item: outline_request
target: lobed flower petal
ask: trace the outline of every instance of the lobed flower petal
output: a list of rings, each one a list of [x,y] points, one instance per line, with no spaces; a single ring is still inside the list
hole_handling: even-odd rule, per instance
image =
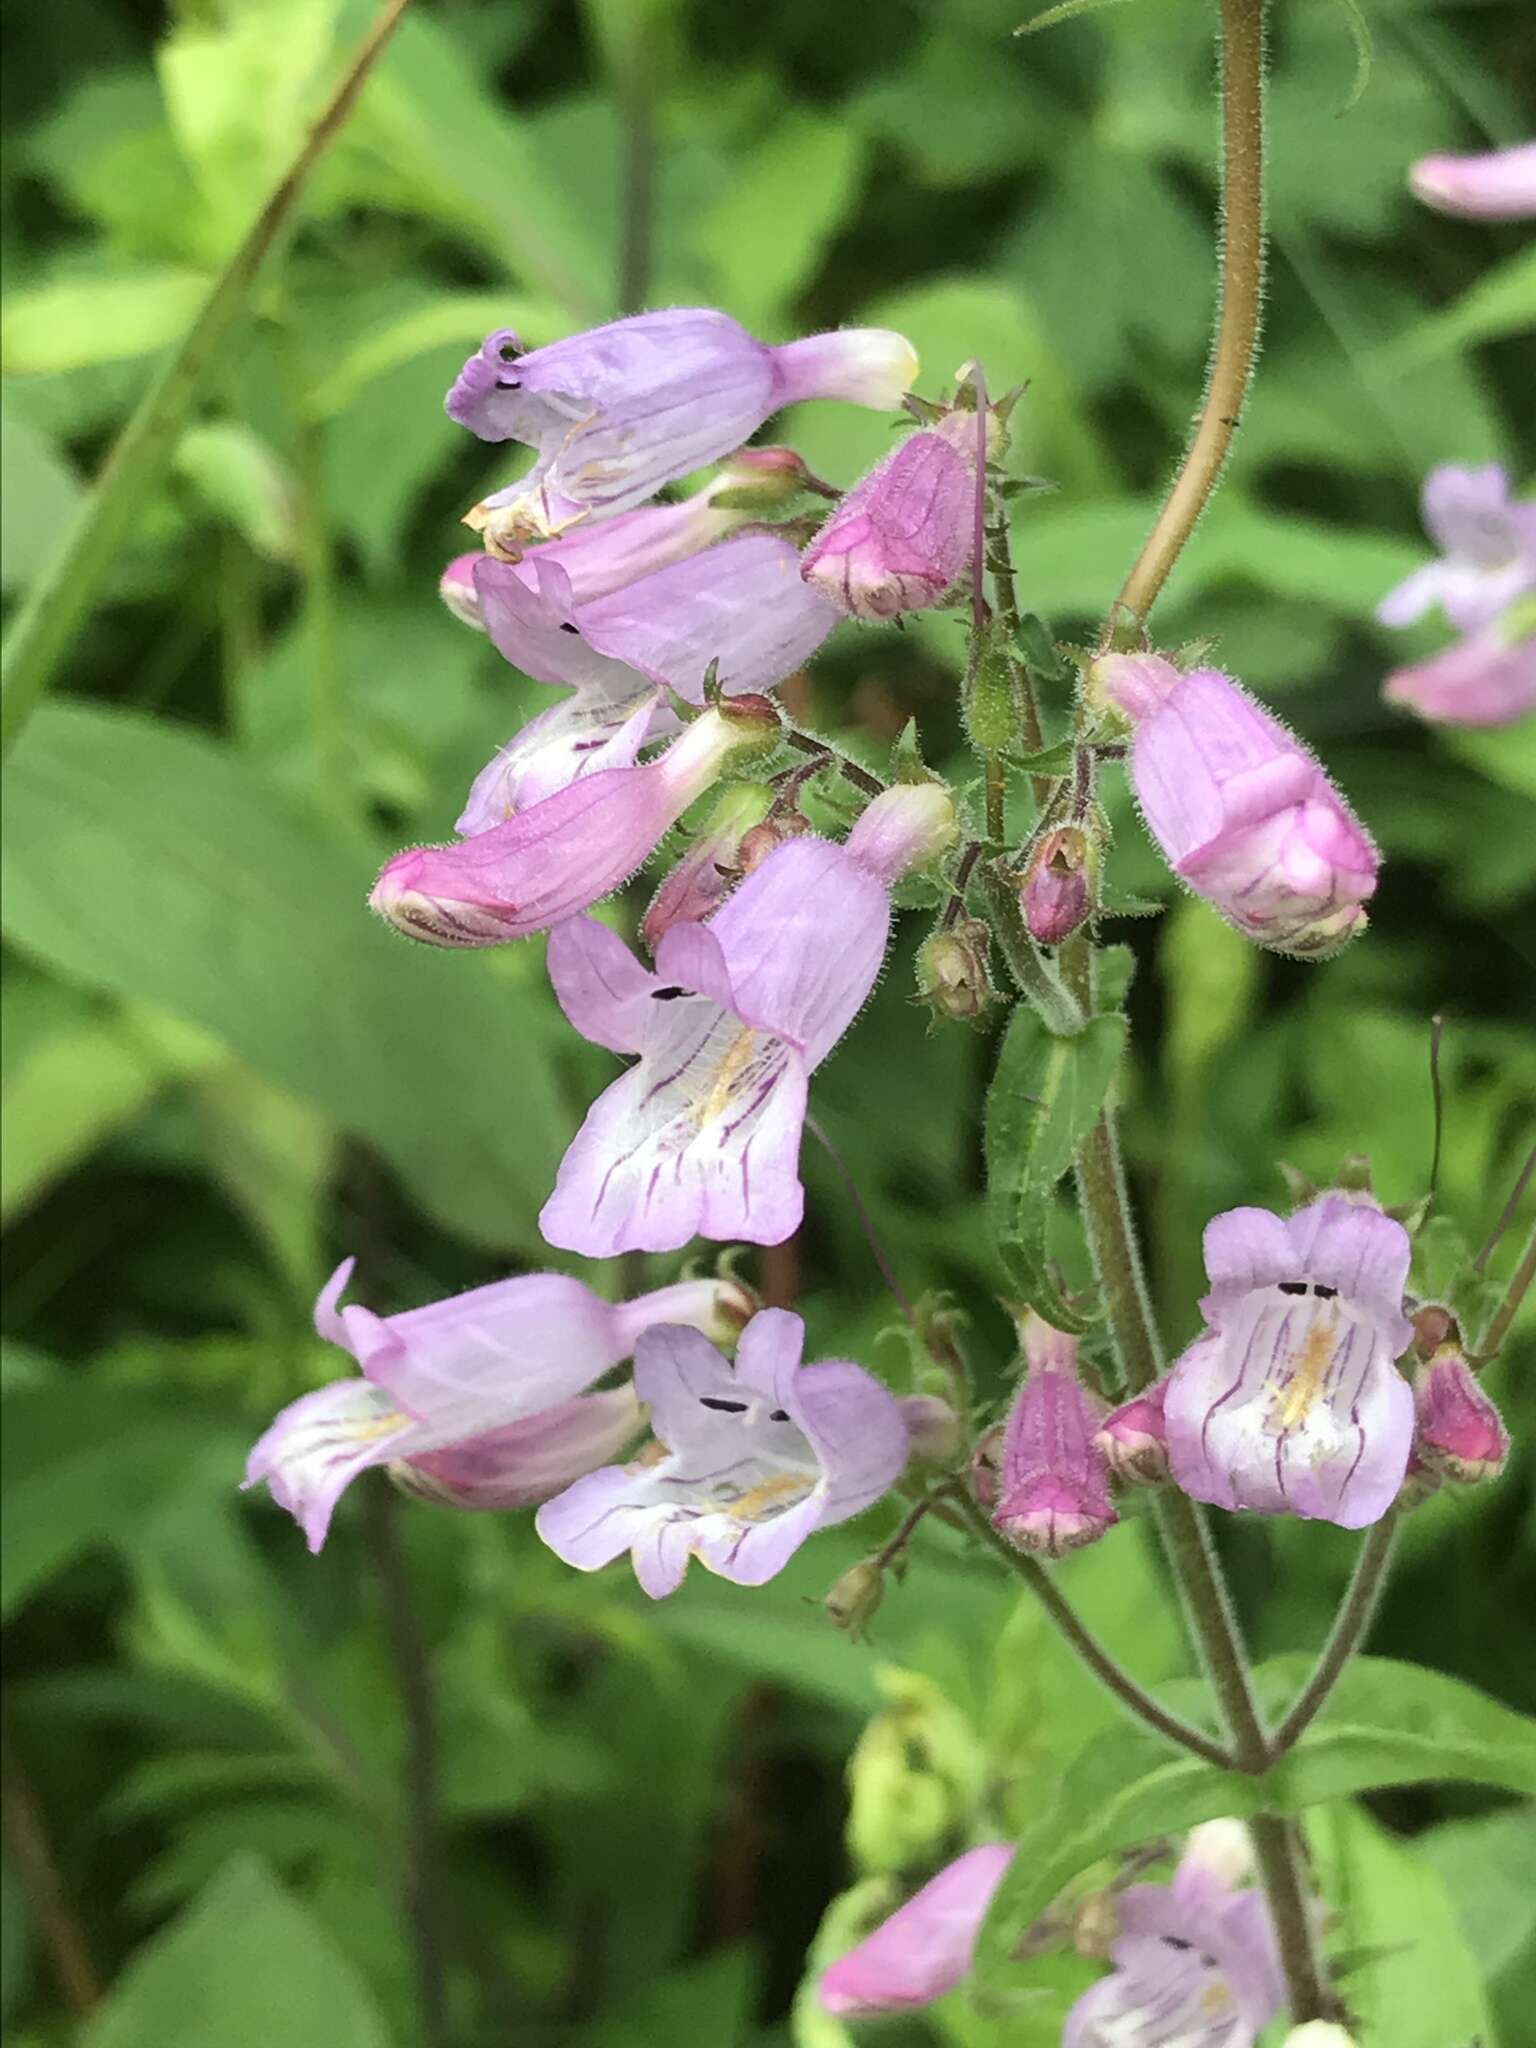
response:
[[[850,1952],[831,1965],[821,1976],[817,1991],[822,2005],[831,2013],[848,2018],[915,2009],[930,2004],[960,1984],[969,1973],[982,1923],[1015,1853],[1011,1844],[991,1843],[970,1850],[943,1869]]]

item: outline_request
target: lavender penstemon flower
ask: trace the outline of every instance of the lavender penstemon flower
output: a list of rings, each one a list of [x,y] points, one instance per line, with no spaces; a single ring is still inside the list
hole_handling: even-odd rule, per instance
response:
[[[955,410],[934,426],[915,431],[849,492],[804,553],[803,578],[827,600],[854,617],[880,621],[944,603],[969,567],[973,533],[977,429],[974,414]]]
[[[1056,1557],[1100,1538],[1118,1519],[1110,1497],[1107,1469],[1095,1439],[1104,1408],[1078,1380],[1077,1340],[1053,1329],[1031,1310],[1021,1319],[1027,1375],[1010,1411],[1003,1438],[992,1522],[1017,1548]]]
[[[539,1225],[548,1242],[592,1257],[681,1247],[694,1235],[777,1244],[797,1228],[804,1204],[797,1162],[809,1076],[834,1047],[869,995],[884,955],[889,925],[891,881],[942,843],[948,794],[933,786],[893,790],[863,817],[844,848],[810,836],[793,839],[773,851],[708,921],[672,924],[659,943],[654,974],[643,968],[613,932],[589,919],[557,929],[548,948],[551,978],[566,1016],[590,1041],[639,1059],[594,1105],[566,1156]]]
[[[1200,1304],[1207,1331],[1177,1360],[1166,1389],[1166,1420],[1172,1477],[1184,1491],[1217,1506],[1325,1519],[1353,1529],[1377,1521],[1396,1498],[1406,1471],[1414,1429],[1414,1394],[1397,1365],[1413,1334],[1402,1307],[1411,1249],[1406,1229],[1368,1200],[1332,1193],[1284,1219],[1264,1209],[1240,1208],[1214,1218],[1205,1231],[1205,1261],[1212,1288]]]
[[[1468,155],[1429,155],[1415,162],[1409,172],[1409,183],[1418,199],[1439,211],[1472,220],[1511,221],[1536,217],[1536,142],[1515,145],[1501,150]]]
[[[1422,489],[1422,522],[1441,552],[1436,559],[1415,571],[1382,599],[1376,614],[1383,624],[1398,628],[1413,623],[1433,607],[1440,607],[1450,624],[1467,633],[1488,626],[1519,597],[1536,588],[1536,501],[1514,500],[1506,471],[1496,463],[1477,468],[1443,464],[1428,475]]]
[[[490,1505],[541,1499],[619,1448],[635,1434],[639,1416],[628,1390],[588,1396],[584,1390],[633,1353],[640,1334],[654,1323],[689,1324],[724,1340],[750,1316],[754,1299],[738,1282],[706,1280],[665,1287],[623,1304],[605,1303],[578,1281],[553,1273],[519,1276],[385,1319],[356,1304],[339,1307],[355,1264],[350,1258],[339,1266],[315,1303],[315,1329],[358,1361],[362,1376],[342,1379],[298,1399],[282,1411],[251,1452],[245,1484],[267,1483],[275,1500],[299,1522],[313,1551],[321,1549],[337,1500],[356,1476],[371,1467],[401,1463],[419,1468],[441,1497],[480,1492]]]
[[[893,1396],[860,1367],[847,1361],[803,1365],[804,1326],[798,1315],[766,1308],[742,1331],[735,1368],[695,1329],[659,1326],[640,1338],[636,1350],[635,1387],[650,1411],[659,1446],[628,1465],[594,1472],[539,1509],[536,1525],[544,1543],[577,1569],[597,1570],[629,1550],[642,1588],[655,1599],[676,1591],[695,1555],[712,1571],[741,1585],[760,1585],[775,1575],[813,1531],[856,1516],[888,1490],[909,1456],[907,1425]]]
[[[609,517],[641,504],[663,486],[740,447],[774,412],[807,398],[834,398],[894,410],[917,372],[916,356],[903,337],[883,330],[846,330],[769,348],[715,309],[679,309],[642,314],[526,352],[510,329],[494,332],[467,362],[445,401],[450,417],[488,442],[520,441],[538,450],[530,474],[485,502],[503,546],[556,536],[583,519]]]

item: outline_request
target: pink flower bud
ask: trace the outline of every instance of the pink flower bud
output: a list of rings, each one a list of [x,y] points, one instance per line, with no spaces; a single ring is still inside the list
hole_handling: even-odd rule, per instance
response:
[[[439,593],[447,608],[463,623],[481,631],[486,630],[473,575],[475,565],[482,558],[475,551],[455,557],[447,564],[440,579]]]
[[[740,784],[726,791],[693,844],[662,881],[642,921],[642,936],[653,954],[665,931],[674,923],[700,921],[716,909],[744,870],[739,855],[744,836],[759,827],[772,802],[772,793],[759,784]]]
[[[1216,670],[1180,671],[1161,657],[1108,655],[1094,663],[1089,687],[1124,712],[1134,726],[1130,774],[1149,831],[1176,873],[1244,935],[1276,952],[1316,959],[1335,952],[1366,926],[1363,906],[1376,889],[1377,850],[1308,749],[1231,679]]]
[[[1168,1383],[1165,1378],[1108,1412],[1094,1440],[1113,1477],[1126,1484],[1155,1484],[1169,1478],[1169,1450],[1164,1407]]]
[[[1509,725],[1536,710],[1536,617],[1520,615],[1536,608],[1515,606],[1508,615],[1464,636],[1424,661],[1399,668],[1388,676],[1382,692],[1388,701],[1409,708],[1429,722],[1474,728],[1497,728]]]
[[[911,1395],[899,1397],[899,1405],[907,1427],[913,1456],[937,1465],[950,1465],[958,1454],[962,1441],[960,1421],[950,1403],[941,1397],[933,1395]]]
[[[1022,908],[1029,933],[1039,944],[1054,946],[1063,942],[1085,921],[1092,909],[1091,868],[1092,847],[1085,833],[1070,825],[1047,833],[1037,847],[1021,892]]]
[[[1493,152],[1469,155],[1431,155],[1418,160],[1410,170],[1408,182],[1421,202],[1447,214],[1478,220],[1509,221],[1536,217],[1536,143],[1528,143]]]
[[[1099,1539],[1117,1520],[1104,1461],[1094,1442],[1103,1408],[1077,1380],[1075,1341],[1031,1314],[1022,1325],[1029,1370],[1006,1424],[993,1522],[1018,1549],[1055,1557]]]
[[[1508,1460],[1509,1436],[1497,1407],[1482,1389],[1458,1347],[1447,1344],[1416,1374],[1414,1456],[1433,1475],[1471,1485],[1498,1478]]]
[[[952,845],[958,835],[958,821],[953,798],[947,788],[937,782],[901,783],[881,793],[870,803],[848,834],[847,850],[860,864],[890,885],[913,869],[929,864]]]
[[[801,574],[827,600],[856,617],[881,620],[942,604],[967,570],[974,545],[977,429],[974,416],[957,412],[905,439],[843,499],[804,554]]]

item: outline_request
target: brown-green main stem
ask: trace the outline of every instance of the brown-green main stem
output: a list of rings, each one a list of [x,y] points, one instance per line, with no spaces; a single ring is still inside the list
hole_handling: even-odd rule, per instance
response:
[[[1119,594],[1118,606],[1144,620],[1218,483],[1241,418],[1258,351],[1264,271],[1264,0],[1221,0],[1222,224],[1220,309],[1204,399],[1193,436],[1161,512]]]

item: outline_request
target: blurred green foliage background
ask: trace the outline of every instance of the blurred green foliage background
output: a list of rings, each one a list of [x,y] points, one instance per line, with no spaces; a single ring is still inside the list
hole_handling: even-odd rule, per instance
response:
[[[455,958],[395,942],[362,906],[383,852],[447,832],[472,772],[543,697],[440,609],[435,586],[463,509],[509,469],[443,417],[442,391],[487,329],[510,324],[533,343],[647,302],[721,304],[770,340],[841,321],[895,325],[920,346],[930,396],[973,354],[996,390],[1028,378],[1012,459],[1058,489],[1019,501],[1020,598],[1064,634],[1092,630],[1135,551],[1196,399],[1214,282],[1210,16],[1197,0],[1148,0],[1013,41],[1023,0],[782,0],[756,8],[683,0],[418,0],[263,279],[6,780],[4,1167],[6,1570],[4,2021],[16,2048],[308,2046],[838,2048],[850,2037],[793,2000],[820,1917],[837,1893],[931,1868],[979,1784],[1007,1772],[1014,1820],[1114,1714],[987,1561],[936,1535],[857,1647],[814,1604],[872,1531],[836,1532],[760,1593],[702,1579],[653,1609],[619,1570],[585,1580],[544,1554],[524,1517],[454,1517],[360,1485],[319,1561],[268,1503],[235,1495],[246,1446],[280,1404],[341,1369],[308,1328],[314,1291],[345,1252],[380,1312],[549,1260],[534,1225],[561,1149],[612,1064],[562,1026],[537,944]],[[1527,239],[1417,211],[1403,181],[1416,154],[1518,138],[1525,8],[1369,0],[1376,61],[1355,107],[1348,22],[1323,0],[1282,0],[1275,19],[1268,346],[1231,472],[1159,611],[1164,644],[1203,638],[1318,746],[1389,857],[1369,939],[1323,969],[1261,957],[1192,901],[1116,929],[1138,954],[1126,1139],[1170,1344],[1195,1330],[1201,1224],[1217,1207],[1284,1200],[1280,1160],[1319,1176],[1366,1151],[1388,1202],[1423,1193],[1431,1149],[1428,1017],[1447,1014],[1442,1214],[1474,1246],[1492,1229],[1530,1140],[1536,1088],[1536,733],[1431,732],[1381,705],[1380,676],[1405,650],[1370,623],[1374,601],[1422,555],[1416,486],[1434,462],[1500,460],[1531,480],[1536,253]],[[14,599],[56,546],[102,453],[292,152],[370,11],[347,0],[63,0],[14,16],[5,78],[4,593]],[[1350,1984],[1375,2048],[1520,2048],[1536,1997],[1536,1846],[1528,1816],[1481,1794],[1427,1785],[1320,1812],[1313,1841],[1363,1965]],[[910,1007],[910,918],[876,1001],[817,1084],[817,1102],[909,1290],[951,1289],[993,1399],[1009,1352],[980,1194],[978,1117],[992,1041]],[[1491,1376],[1519,1446],[1501,1486],[1422,1509],[1372,1643],[1536,1708],[1529,1447],[1536,1355],[1528,1326]],[[914,714],[930,759],[964,767],[954,699],[962,626],[941,616],[902,636],[845,628],[796,704],[875,760]],[[812,1150],[808,1226],[769,1281],[796,1292],[816,1353],[909,1369],[856,1219],[833,1169]],[[1263,1655],[1319,1640],[1353,1542],[1318,1526],[1225,1527],[1245,1623]],[[1067,1568],[1073,1594],[1146,1679],[1190,1668],[1136,1525]],[[1092,1971],[1069,1955],[970,2013],[955,2003],[887,2040],[1035,2048]],[[888,446],[888,421],[826,405],[775,430],[841,483]],[[1164,899],[1170,887],[1122,801],[1118,885]],[[651,1259],[621,1284],[660,1284],[681,1262]]]

